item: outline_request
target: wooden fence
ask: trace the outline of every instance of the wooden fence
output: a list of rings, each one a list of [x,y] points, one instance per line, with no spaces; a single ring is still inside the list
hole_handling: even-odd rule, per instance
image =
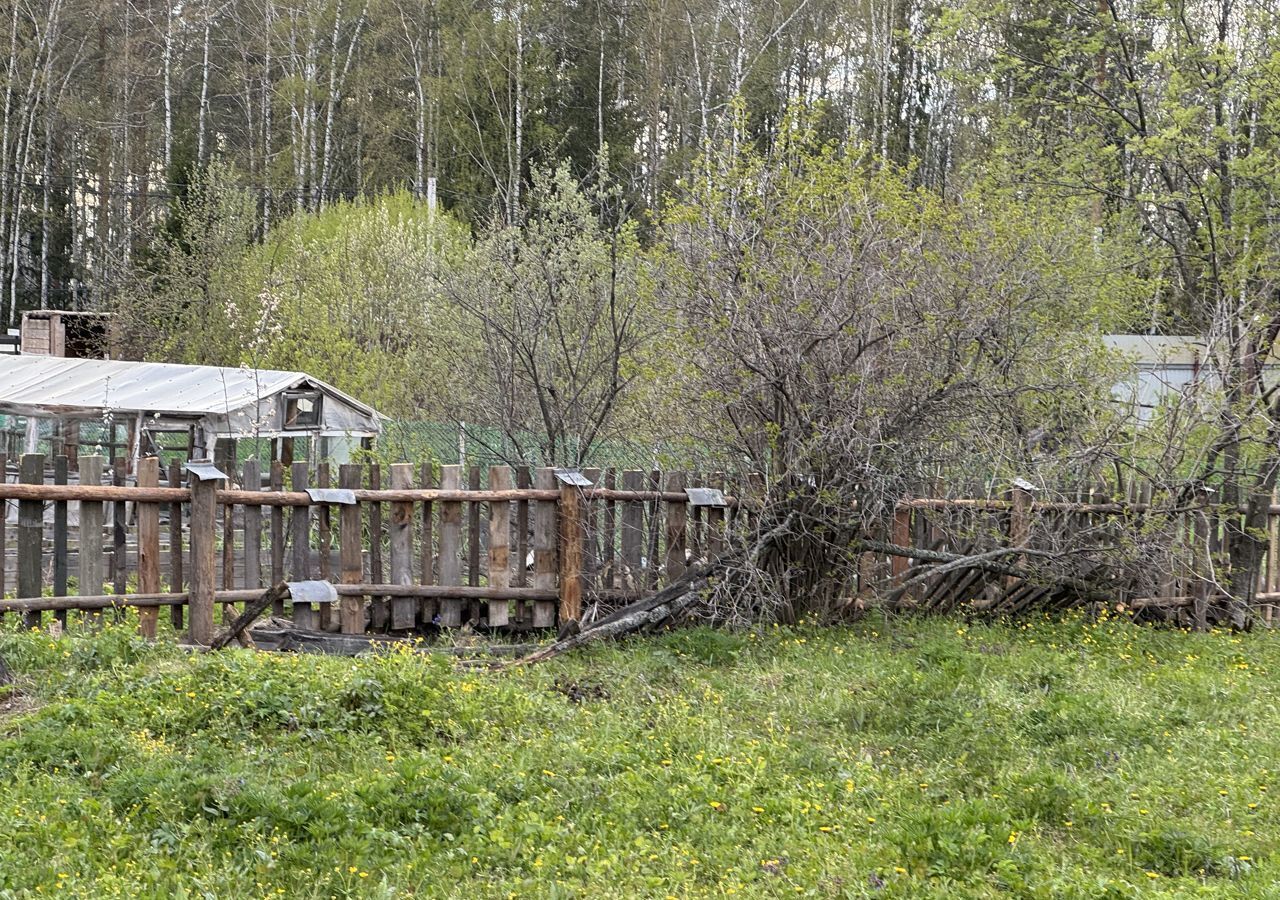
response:
[[[738,509],[732,496],[720,507],[692,504],[684,486],[719,484],[720,479],[674,473],[585,470],[579,484],[563,483],[551,468],[390,465],[316,466],[296,462],[287,474],[278,462],[264,476],[256,460],[247,461],[234,480],[202,480],[175,464],[162,473],[156,458],[143,459],[131,484],[121,462],[81,456],[77,483],[69,483],[66,460],[28,453],[20,458],[12,483],[9,464],[0,456],[0,500],[17,508],[13,526],[0,530],[0,612],[22,612],[26,626],[39,627],[44,614],[139,606],[142,633],[155,636],[160,610],[168,606],[174,629],[189,628],[193,641],[208,643],[217,606],[227,621],[233,604],[257,598],[269,584],[317,580],[334,583],[339,602],[296,602],[276,615],[292,614],[301,626],[352,633],[483,623],[496,628],[546,628],[583,615],[585,603],[635,600],[679,575],[692,560],[719,553]]]
[[[537,629],[580,618],[596,603],[615,605],[642,598],[680,576],[689,564],[715,557],[735,533],[752,524],[763,479],[751,475],[732,485],[719,475],[586,469],[568,484],[550,468],[378,465],[274,465],[265,473],[250,459],[234,479],[201,480],[174,463],[162,472],[156,458],[142,459],[132,480],[122,462],[82,456],[77,477],[63,459],[27,454],[12,465],[1,455],[0,613],[20,612],[27,626],[40,627],[44,615],[137,606],[143,634],[155,637],[162,609],[197,642],[209,643],[218,607],[225,622],[235,613],[231,605],[260,597],[267,586],[280,582],[330,582],[337,601],[300,593],[275,615],[292,615],[300,626],[351,634],[484,624],[492,628]],[[1042,502],[1016,489],[1002,499],[904,499],[897,504],[888,543],[913,549],[917,559],[888,551],[863,554],[856,589],[861,597],[895,595],[905,608],[939,610],[966,606],[1011,615],[1042,602],[1054,588],[967,566],[915,579],[916,567],[975,549],[962,535],[983,532],[982,543],[1036,549],[1040,523],[1097,541],[1132,525],[1147,509],[1137,496],[1116,502],[1104,495],[1075,502]],[[1136,608],[1184,609],[1201,626],[1214,589],[1210,573],[1226,551],[1229,516],[1207,509],[1185,511],[1169,533],[1186,546],[1169,548],[1157,588],[1139,596],[1118,586],[1115,600]],[[1268,620],[1280,593],[1280,506],[1272,506],[1256,598]],[[685,490],[702,486],[722,490],[719,506]]]

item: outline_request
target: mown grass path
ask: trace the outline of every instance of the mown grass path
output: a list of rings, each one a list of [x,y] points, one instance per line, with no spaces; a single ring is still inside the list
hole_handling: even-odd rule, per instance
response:
[[[873,622],[845,629],[770,629],[742,636],[695,630],[598,649],[533,669],[497,674],[458,671],[442,658],[395,654],[357,660],[235,651],[199,656],[136,640],[127,622],[92,638],[5,633],[0,648],[20,679],[0,724],[0,896],[430,897],[1280,897],[1276,836],[1280,817],[1280,635],[1186,634],[1078,618],[989,627],[948,620]]]

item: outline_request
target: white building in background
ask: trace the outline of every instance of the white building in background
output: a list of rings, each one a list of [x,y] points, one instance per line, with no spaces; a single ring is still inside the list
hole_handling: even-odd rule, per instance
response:
[[[1205,339],[1200,336],[1107,335],[1102,339],[1108,348],[1132,360],[1133,375],[1116,385],[1114,391],[1117,399],[1132,404],[1140,418],[1149,418],[1156,407],[1164,400],[1174,395],[1184,394],[1195,386],[1213,387],[1216,382],[1216,370]],[[1264,380],[1270,384],[1280,379],[1280,364],[1274,356],[1264,367]]]

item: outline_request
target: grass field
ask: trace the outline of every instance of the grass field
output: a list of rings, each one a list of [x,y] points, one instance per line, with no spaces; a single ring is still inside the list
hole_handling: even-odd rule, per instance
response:
[[[22,896],[891,897],[1279,897],[1280,703],[1280,636],[1186,633],[1075,619],[989,627],[949,620],[874,622],[844,629],[771,629],[745,636],[690,630],[589,652],[527,671],[494,674],[459,671],[439,657],[388,655],[357,660],[235,651],[199,656],[133,639],[127,623],[91,638],[6,633],[0,649],[19,678],[0,711],[0,897]]]

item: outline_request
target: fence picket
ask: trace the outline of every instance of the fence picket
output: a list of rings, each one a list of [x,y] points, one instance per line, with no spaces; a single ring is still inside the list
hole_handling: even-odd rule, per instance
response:
[[[509,552],[510,530],[510,501],[490,501],[489,506],[488,578],[488,587],[506,590],[510,585],[510,557]],[[509,601],[502,599],[490,599],[487,604],[488,623],[490,627],[505,627],[509,621]],[[494,466],[489,469],[489,488],[493,490],[511,489],[513,480],[511,468],[505,466]]]
[[[414,506],[412,501],[391,503],[389,544],[391,583],[399,585],[412,585],[413,530]],[[394,596],[391,601],[391,628],[397,630],[407,630],[414,627],[416,619],[416,599],[410,596]],[[390,485],[392,489],[407,489],[412,487],[413,477],[413,466],[409,464],[395,464],[390,467]],[[378,582],[377,575],[372,575],[373,582]]]
[[[183,511],[181,502],[172,502],[168,504],[169,528],[169,554],[170,568],[169,591],[182,593],[184,585],[183,558]],[[175,460],[169,465],[168,480],[170,487],[181,487],[183,474],[181,464]],[[184,607],[180,604],[175,604],[170,607],[171,613],[171,624],[175,631],[181,631],[184,626]]]
[[[140,593],[157,593],[161,590],[160,561],[160,542],[159,503],[139,502],[136,507],[138,554],[138,589]],[[139,487],[159,487],[159,460],[153,456],[138,460],[136,478]],[[159,607],[146,607],[139,610],[139,632],[144,639],[153,640],[157,637]]]
[[[66,500],[54,501],[53,534],[53,553],[54,557],[53,580],[53,596],[58,597],[67,596],[68,580],[68,505]],[[64,485],[68,483],[69,467],[68,459],[64,454],[54,457],[54,483]],[[54,617],[64,628],[67,623],[67,610],[57,610]]]
[[[346,584],[360,584],[363,579],[363,545],[361,504],[342,505],[340,512],[340,547],[341,583]],[[341,601],[340,629],[343,634],[359,634],[365,631],[365,602],[362,596],[342,596]],[[347,489],[357,489],[362,479],[361,466],[343,463],[339,470],[339,487]]]
[[[434,560],[434,513],[432,501],[428,500],[422,502],[421,525],[420,564],[420,584],[431,585],[435,583]],[[421,598],[419,605],[419,614],[422,625],[432,624],[437,614],[438,602],[435,598]],[[426,462],[421,465],[420,484],[423,489],[433,488],[435,482],[433,462]]]
[[[42,594],[42,580],[43,502],[39,500],[20,500],[18,512],[17,558],[17,597],[22,598],[40,598]],[[21,459],[19,477],[20,482],[26,484],[41,484],[43,480],[44,456],[40,454],[24,454]],[[23,627],[28,628],[40,628],[42,623],[42,612],[30,611],[23,614]]]
[[[679,578],[685,571],[687,543],[686,532],[688,506],[685,502],[667,501],[665,505],[667,522],[666,533],[665,579],[668,585]],[[680,472],[672,472],[667,475],[666,490],[670,492],[684,491],[687,476]]]
[[[558,538],[557,505],[555,501],[538,500],[535,507],[534,544],[534,589],[555,590],[558,565],[557,554]],[[549,628],[555,625],[556,604],[548,601],[539,600],[534,602],[532,626],[536,628]],[[535,489],[555,490],[557,483],[553,468],[539,467],[534,474]]]
[[[462,502],[450,501],[441,503],[439,574],[441,585],[453,586],[461,584],[461,540]],[[463,600],[449,597],[441,602],[440,623],[442,627],[456,628],[462,625]],[[451,465],[442,467],[440,484],[442,490],[458,490],[461,486],[461,466]]]
[[[368,518],[368,552],[370,577],[372,582],[378,584],[384,583],[382,546],[383,532],[382,503],[370,500],[367,504]],[[372,597],[370,605],[371,629],[376,632],[384,632],[387,628],[389,620],[388,600],[383,597]],[[381,490],[381,469],[379,464],[373,463],[368,466],[368,482],[370,490]]]

